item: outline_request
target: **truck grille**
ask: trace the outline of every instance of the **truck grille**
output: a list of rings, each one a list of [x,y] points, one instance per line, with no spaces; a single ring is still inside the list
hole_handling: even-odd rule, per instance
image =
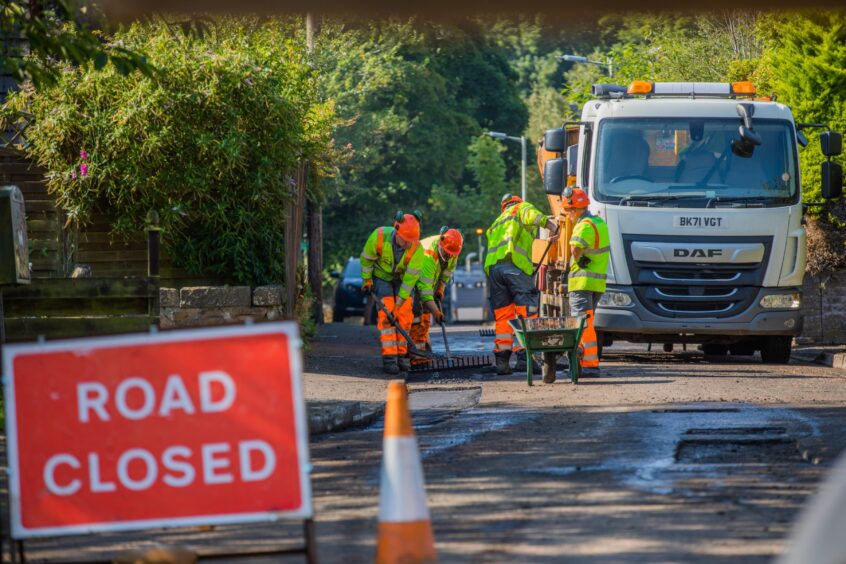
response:
[[[653,242],[669,241],[693,245],[703,242],[701,238],[671,237],[661,237],[641,235],[629,235],[623,237],[627,261],[632,278],[634,290],[641,303],[653,314],[668,318],[722,318],[735,316],[748,309],[758,294],[766,272],[772,241],[771,237],[708,238],[708,243],[739,242],[763,243],[765,250],[763,260],[759,263],[743,263],[649,262],[633,260],[630,244],[636,241]]]

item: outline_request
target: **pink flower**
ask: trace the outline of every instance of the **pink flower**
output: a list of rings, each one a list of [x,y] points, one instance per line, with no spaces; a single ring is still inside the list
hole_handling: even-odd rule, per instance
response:
[[[80,176],[85,178],[88,174],[88,166],[86,163],[82,163],[81,165],[80,163]]]
[[[88,154],[85,150],[80,150],[80,157],[83,161],[84,160],[88,159],[89,155]]]
[[[76,181],[77,177],[76,171],[72,170],[71,173],[71,178]]]

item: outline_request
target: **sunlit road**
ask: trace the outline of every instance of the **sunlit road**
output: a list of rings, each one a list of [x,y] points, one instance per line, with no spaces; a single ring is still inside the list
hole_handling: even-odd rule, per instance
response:
[[[561,374],[556,384],[527,387],[524,373],[502,378],[477,372],[442,374],[433,380],[413,380],[410,388],[438,553],[442,562],[767,562],[782,549],[791,523],[839,451],[846,445],[846,373],[806,364],[763,365],[757,357],[705,358],[700,352],[648,353],[641,345],[607,348],[601,377],[572,385]],[[315,438],[311,446],[319,555],[322,562],[371,562],[374,556],[382,431],[380,420],[370,426]],[[159,538],[169,541],[257,550],[275,545],[280,537],[294,539],[297,529],[287,525],[170,533]],[[452,352],[486,350],[489,339],[478,338],[478,327],[450,327]],[[37,556],[60,556],[66,551],[57,545],[43,545]]]

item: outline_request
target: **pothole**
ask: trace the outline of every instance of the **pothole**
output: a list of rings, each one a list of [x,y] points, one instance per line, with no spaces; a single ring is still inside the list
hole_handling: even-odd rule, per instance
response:
[[[773,464],[802,463],[803,459],[796,446],[796,441],[788,438],[730,439],[705,439],[683,440],[679,442],[675,454],[676,463],[689,464]]]
[[[739,408],[667,408],[665,409],[657,409],[649,410],[653,413],[735,413],[739,412]]]
[[[786,431],[786,427],[780,426],[762,426],[758,427],[731,427],[709,428],[694,428],[686,431],[684,435],[749,435],[772,434],[784,434]]]

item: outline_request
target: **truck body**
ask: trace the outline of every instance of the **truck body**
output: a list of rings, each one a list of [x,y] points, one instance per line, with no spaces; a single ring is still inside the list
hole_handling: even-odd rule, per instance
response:
[[[597,97],[583,106],[580,121],[565,126],[564,177],[560,183],[577,185],[589,191],[590,212],[606,220],[612,238],[607,288],[594,317],[601,343],[610,344],[614,339],[653,343],[702,343],[706,352],[748,354],[760,351],[766,362],[787,362],[792,338],[802,332],[801,296],[807,251],[798,156],[798,141],[807,142],[797,128],[789,106],[774,101],[755,99],[744,84],[744,95],[736,94],[733,85],[716,83],[632,83],[636,91],[596,84]],[[542,301],[549,314],[566,315],[566,264],[570,257],[565,235],[543,267]],[[542,171],[553,213],[559,216],[560,202],[547,171]],[[545,152],[539,164],[544,168],[555,152]],[[564,225],[567,236],[572,226]]]

